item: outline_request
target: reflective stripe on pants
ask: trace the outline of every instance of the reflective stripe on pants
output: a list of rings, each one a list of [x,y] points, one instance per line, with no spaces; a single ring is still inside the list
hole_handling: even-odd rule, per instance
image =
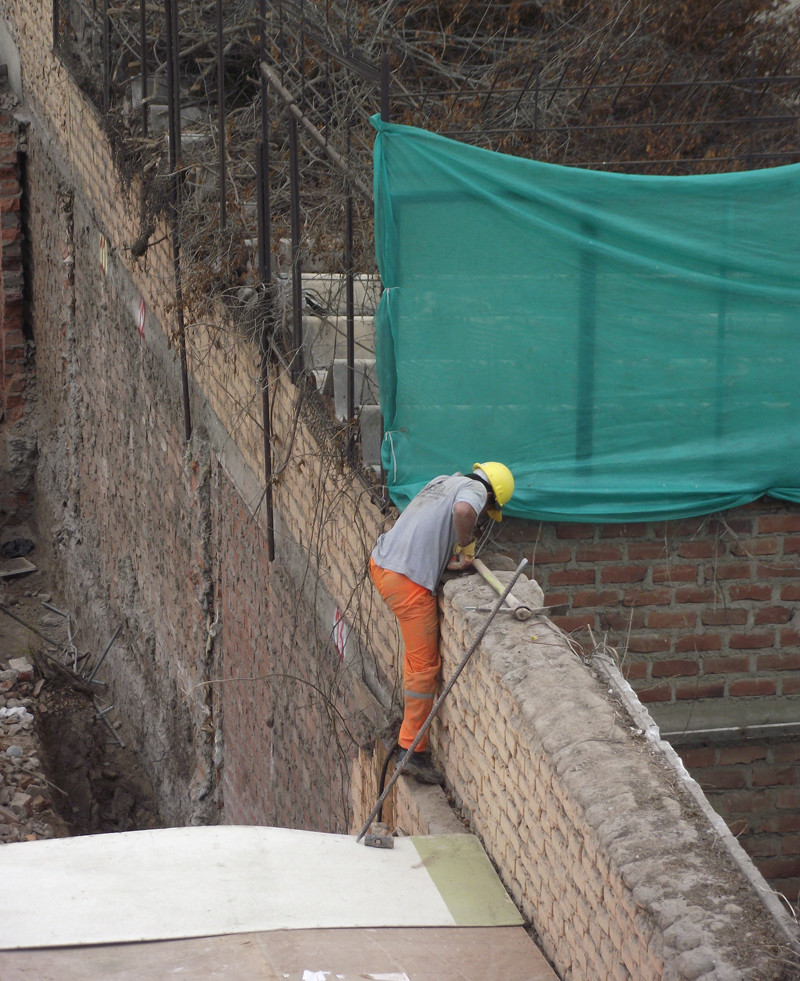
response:
[[[405,647],[403,675],[404,687],[404,715],[399,738],[400,747],[407,748],[411,745],[433,706],[441,663],[438,637],[439,631],[437,598],[428,590],[401,574],[381,568],[370,558],[370,574],[379,592],[397,619]],[[428,737],[426,732],[416,748],[420,752],[427,748]]]

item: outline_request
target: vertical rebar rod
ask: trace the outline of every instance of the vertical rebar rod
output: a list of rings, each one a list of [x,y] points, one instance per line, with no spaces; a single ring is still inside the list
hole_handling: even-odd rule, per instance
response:
[[[390,81],[391,77],[390,58],[388,52],[382,54],[381,63],[381,76],[380,101],[381,119],[385,122],[390,122]]]
[[[294,355],[292,359],[292,379],[295,383],[303,370],[302,332],[303,334],[302,264],[300,242],[300,210],[298,133],[296,117],[290,112],[289,117],[290,181],[290,215],[291,237],[292,287],[293,339]]]
[[[108,6],[108,0],[103,0],[102,16],[103,18],[102,41],[102,58],[103,62],[102,71],[102,86],[101,107],[104,114],[108,113],[110,106],[110,22]]]
[[[148,132],[148,122],[149,108],[147,99],[148,79],[147,34],[146,5],[146,0],[140,0],[140,54],[142,113],[142,132],[143,136],[147,136]]]
[[[271,242],[271,215],[268,96],[269,88],[265,76],[260,71],[261,105],[261,139],[258,152],[257,179],[259,191],[258,213],[259,217],[258,231],[259,255],[258,267],[262,293],[265,299],[261,313],[262,319],[260,335],[260,374],[264,452],[265,502],[267,521],[268,558],[271,563],[275,556],[272,479],[272,440],[270,402],[269,351],[271,327],[274,322],[274,293],[272,283]],[[264,62],[266,55],[266,0],[259,0],[260,30],[260,60]]]
[[[173,265],[176,295],[176,310],[181,371],[185,439],[188,443],[192,433],[185,327],[183,304],[180,252],[180,237],[178,225],[180,206],[180,185],[178,169],[180,132],[180,109],[177,22],[177,0],[165,0],[167,51],[168,113],[170,182],[170,209],[171,213]]]
[[[347,442],[348,456],[352,449],[354,438],[352,427],[355,415],[354,320],[354,266],[353,243],[353,197],[349,179],[346,183],[345,218],[345,254],[346,318],[347,400],[348,437]],[[346,139],[348,165],[351,151],[351,136],[350,121],[348,116]]]
[[[408,749],[404,760],[398,765],[371,812],[356,839],[356,844],[363,838],[395,783],[403,771],[404,766],[429,728],[439,709],[482,640],[497,613],[512,590],[528,561],[523,557],[513,574],[512,578],[499,597],[471,646],[445,685]]]
[[[220,211],[220,227],[223,232],[226,227],[227,218],[226,207],[226,158],[225,135],[225,91],[224,66],[223,4],[223,0],[217,0],[216,7],[217,48],[218,116],[219,189]]]

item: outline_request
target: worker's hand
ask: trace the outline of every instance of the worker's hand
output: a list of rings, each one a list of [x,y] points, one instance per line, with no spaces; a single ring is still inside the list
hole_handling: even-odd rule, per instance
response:
[[[462,571],[472,566],[475,558],[476,540],[474,539],[467,544],[463,546],[456,542],[454,549],[453,554],[446,568],[451,571]]]

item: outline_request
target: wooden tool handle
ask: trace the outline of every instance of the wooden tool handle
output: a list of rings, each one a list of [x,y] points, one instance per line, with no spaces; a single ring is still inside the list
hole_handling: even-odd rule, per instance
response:
[[[501,596],[504,591],[505,587],[480,559],[476,558],[473,563],[474,567],[491,587]],[[529,607],[522,603],[510,592],[506,598],[506,603],[509,608],[513,610],[515,618],[520,621],[528,620],[531,615],[531,611]]]

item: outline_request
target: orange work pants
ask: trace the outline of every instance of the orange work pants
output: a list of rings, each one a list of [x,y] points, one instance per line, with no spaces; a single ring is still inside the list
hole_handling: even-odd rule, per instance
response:
[[[370,558],[370,574],[379,592],[397,619],[405,647],[403,675],[404,689],[404,714],[399,737],[399,745],[407,749],[412,743],[430,712],[434,702],[438,676],[441,668],[438,637],[439,630],[437,598],[428,590],[401,574],[381,568]],[[427,749],[428,739],[427,732],[416,747],[417,752]]]

